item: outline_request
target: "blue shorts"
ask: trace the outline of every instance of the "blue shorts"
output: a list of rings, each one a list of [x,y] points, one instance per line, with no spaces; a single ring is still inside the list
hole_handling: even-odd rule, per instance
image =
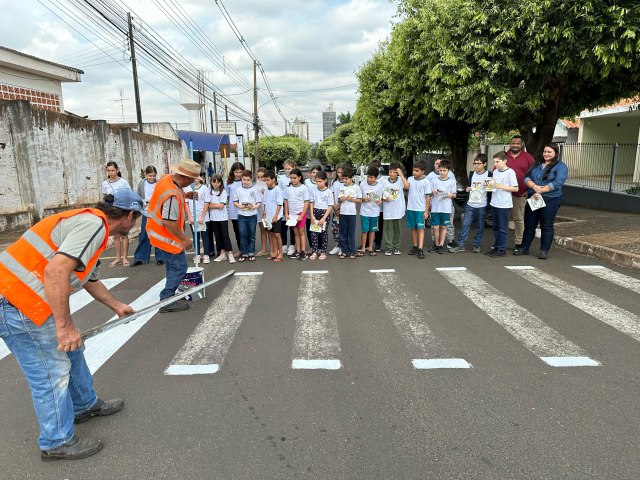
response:
[[[433,226],[446,226],[450,225],[450,213],[440,212],[433,212],[430,214],[431,224]]]
[[[420,211],[406,210],[406,224],[407,228],[414,229],[424,229],[425,227],[424,217],[425,211]]]
[[[374,217],[360,216],[361,226],[361,233],[375,232],[379,231],[378,230],[378,217]]]

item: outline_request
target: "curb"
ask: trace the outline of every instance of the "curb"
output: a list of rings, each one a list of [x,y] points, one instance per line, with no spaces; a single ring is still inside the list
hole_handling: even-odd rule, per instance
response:
[[[618,250],[608,247],[597,245],[567,237],[556,236],[553,241],[560,247],[588,256],[604,260],[621,266],[640,270],[640,255]]]

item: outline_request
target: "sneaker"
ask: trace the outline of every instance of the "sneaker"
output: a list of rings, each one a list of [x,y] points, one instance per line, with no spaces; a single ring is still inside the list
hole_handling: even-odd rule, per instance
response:
[[[209,264],[210,262],[210,257],[208,255],[204,255],[203,258],[203,262],[201,263],[205,264]]]
[[[466,252],[466,250],[464,246],[460,246],[456,251],[457,252]]]
[[[489,256],[492,258],[502,257],[506,256],[506,251],[502,250],[494,250]]]
[[[295,248],[293,252],[294,253],[288,252],[288,255],[290,259],[294,259],[298,258],[299,255],[298,252],[295,251]]]
[[[491,247],[489,251],[485,252],[485,254],[483,254],[489,256],[493,254],[496,250],[494,247]]]
[[[437,249],[437,253],[440,254],[444,254],[444,246],[438,246]]]
[[[480,251],[480,246],[474,246],[472,252],[475,253],[479,253]]]
[[[194,263],[199,264],[201,260],[201,256],[199,255],[195,255],[193,261],[194,259]]]
[[[450,253],[454,253],[458,251],[459,247],[458,243],[454,240],[452,240],[447,244],[447,248]]]
[[[301,252],[298,256],[297,259],[301,261],[305,261],[309,258],[307,254],[305,252]]]
[[[228,258],[230,264],[232,264],[236,263],[236,259],[235,259],[234,255],[229,255]]]
[[[159,309],[159,313],[166,313],[179,312],[189,310],[190,306],[188,301],[184,299],[180,299],[170,304],[164,306]]]
[[[329,253],[329,255],[335,255],[339,253],[340,249],[338,246],[335,246]]]
[[[540,251],[538,255],[538,259],[544,259],[544,260],[548,259],[548,252],[546,251]]]
[[[381,250],[381,245],[379,244],[374,244],[374,252],[380,252]]]
[[[516,256],[524,256],[529,254],[529,250],[520,248],[513,251],[513,255]]]
[[[384,253],[385,256],[391,256],[393,253],[394,252],[390,250],[386,250]]]
[[[294,245],[290,245],[288,248],[287,253],[288,256],[291,256],[295,254],[296,252],[295,247]]]
[[[97,453],[102,449],[103,445],[100,440],[81,440],[75,433],[69,440],[62,445],[49,450],[41,450],[41,461],[69,460],[77,460],[89,457]]]
[[[218,257],[214,259],[214,262],[221,262],[227,260],[227,254],[226,252],[222,252]],[[233,258],[233,255],[231,255],[231,258]]]
[[[75,415],[74,420],[74,424],[80,424],[85,422],[96,416],[108,416],[118,412],[124,407],[124,400],[120,399],[102,400],[99,397],[93,407],[79,414]]]
[[[424,249],[418,249],[417,251],[417,255],[419,259],[424,259],[425,257],[423,250]]]
[[[402,253],[399,249],[395,249],[393,253],[395,254],[393,255],[401,255]]]
[[[416,254],[418,250],[417,246],[413,246],[411,250],[408,253],[408,255],[414,255]]]
[[[434,244],[433,246],[427,251],[433,253],[437,253],[438,251],[438,246]]]

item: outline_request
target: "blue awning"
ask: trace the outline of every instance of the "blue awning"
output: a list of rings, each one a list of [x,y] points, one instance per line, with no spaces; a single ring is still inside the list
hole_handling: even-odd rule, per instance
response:
[[[176,130],[176,132],[180,139],[185,142],[188,150],[190,146],[190,142],[192,142],[194,150],[204,151],[219,152],[220,150],[220,145],[224,144],[229,145],[230,143],[228,135],[224,134],[207,133],[194,131]]]

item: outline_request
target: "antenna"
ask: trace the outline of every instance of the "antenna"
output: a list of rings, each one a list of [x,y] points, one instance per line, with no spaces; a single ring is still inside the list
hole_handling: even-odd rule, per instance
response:
[[[121,104],[122,122],[124,125],[124,101],[129,100],[128,98],[123,98],[123,90],[121,87],[119,92],[120,94],[120,98],[118,99],[113,100],[113,101],[122,103]]]

